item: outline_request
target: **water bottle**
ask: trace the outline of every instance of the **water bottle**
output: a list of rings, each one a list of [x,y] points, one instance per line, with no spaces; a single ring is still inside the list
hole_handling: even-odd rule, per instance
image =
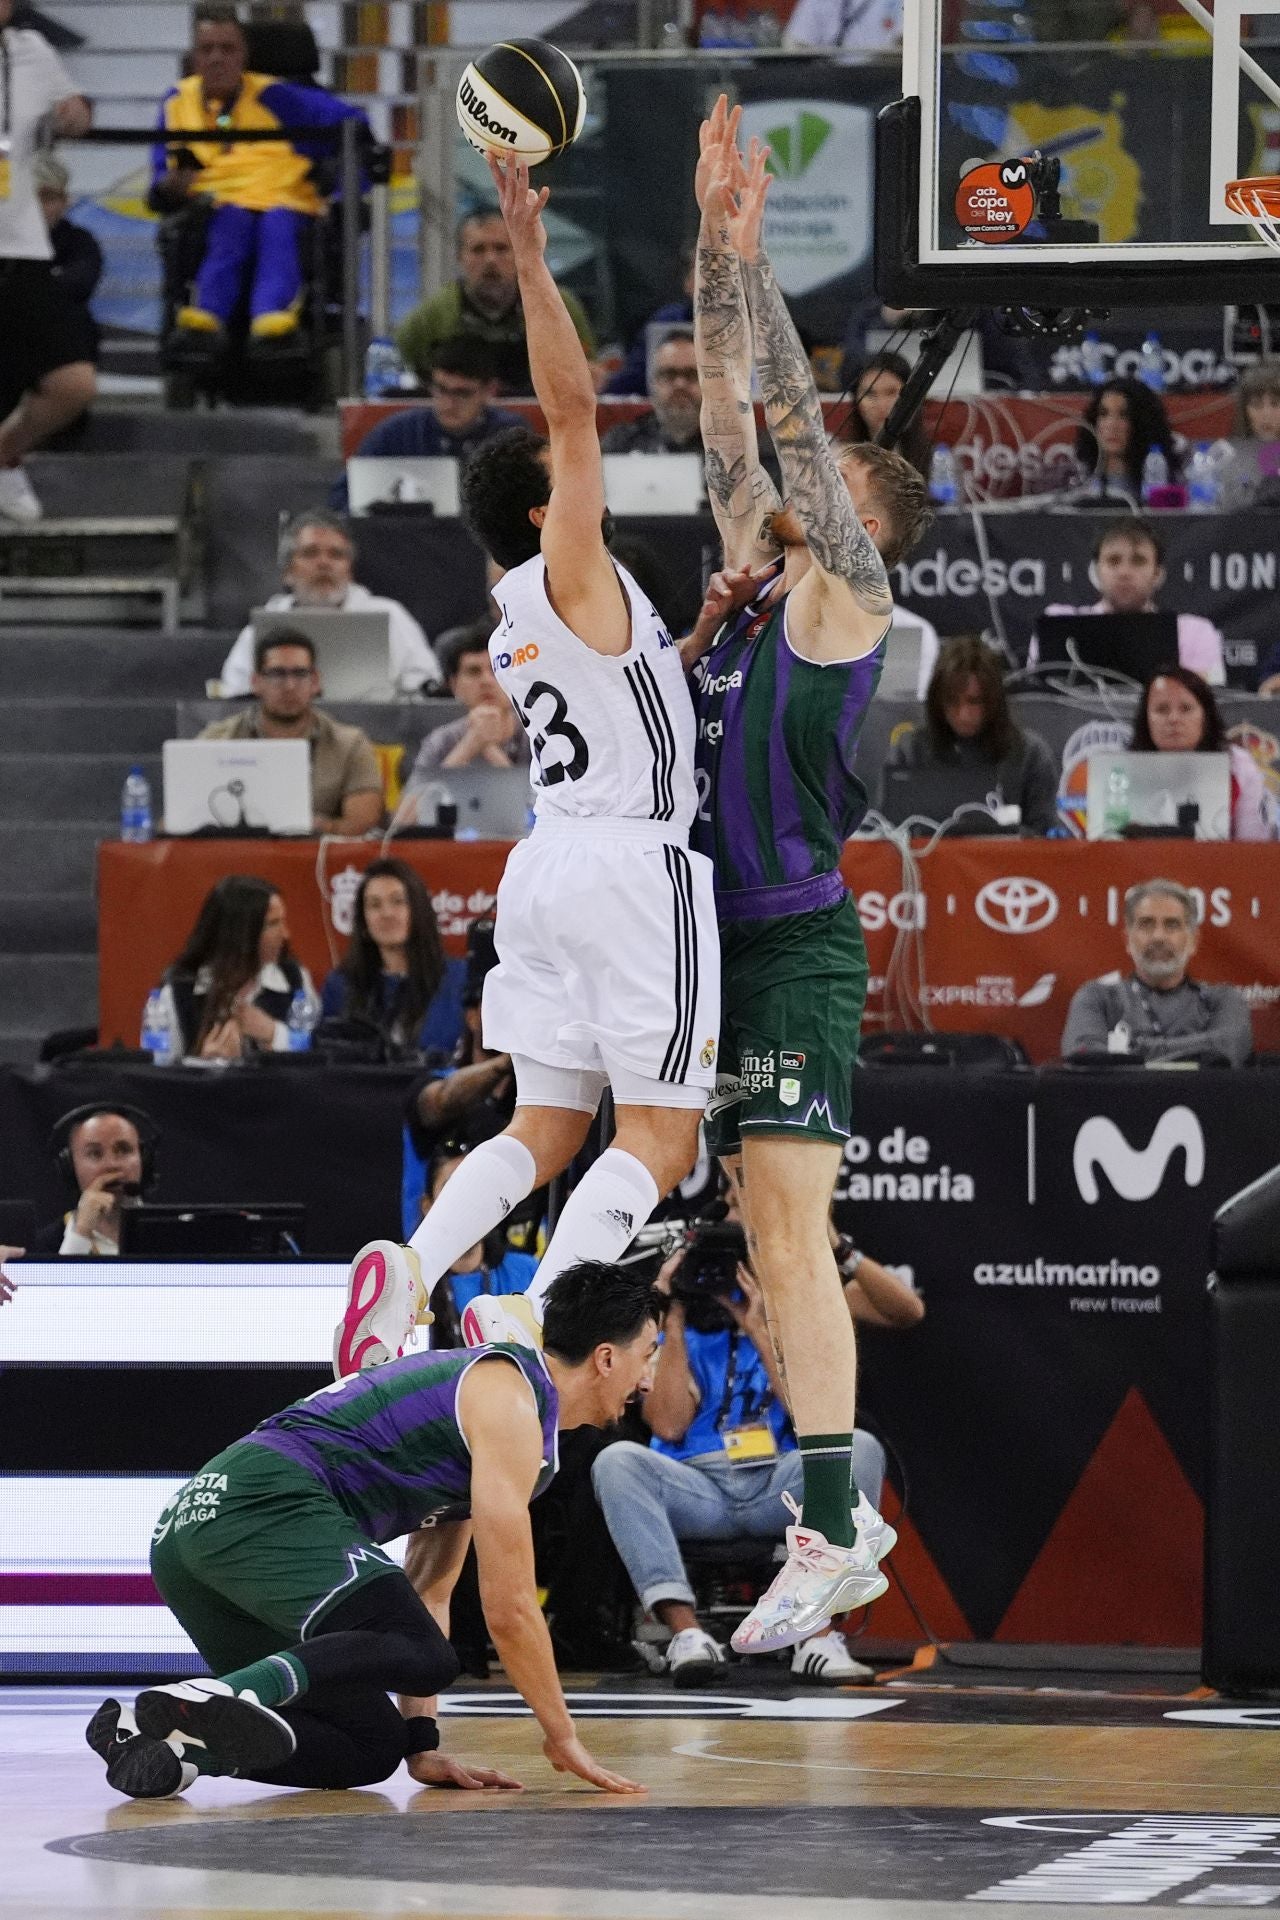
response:
[[[1145,335],[1140,352],[1140,364],[1138,370],[1138,379],[1154,393],[1163,393],[1165,386],[1164,356],[1159,336],[1153,331]]]
[[[1080,351],[1081,366],[1086,383],[1094,388],[1104,384],[1107,376],[1104,349],[1098,332],[1091,330],[1085,334]]]
[[[312,1032],[316,1022],[316,1009],[305,991],[300,987],[292,996],[287,1020],[290,1050],[296,1052],[306,1051],[310,1049]]]
[[[1130,779],[1127,768],[1118,761],[1110,769],[1107,776],[1104,815],[1104,833],[1119,835],[1129,823],[1131,818]]]
[[[930,461],[928,489],[930,499],[939,506],[954,506],[958,500],[960,490],[958,472],[953,451],[949,445],[940,443],[934,446]]]
[[[150,785],[141,768],[136,765],[130,769],[123,786],[121,800],[121,840],[130,844],[146,844],[153,838],[153,823]]]
[[[377,399],[399,391],[404,373],[403,362],[393,341],[383,336],[377,336],[370,340],[365,357],[364,382],[364,395],[366,399]]]
[[[1168,461],[1162,449],[1153,446],[1149,451],[1144,461],[1142,473],[1141,496],[1144,504],[1149,505],[1156,492],[1169,486],[1169,470]]]
[[[1187,472],[1187,479],[1190,509],[1196,512],[1211,512],[1217,508],[1219,501],[1220,479],[1218,466],[1209,444],[1201,442],[1195,447]]]
[[[149,994],[144,1008],[140,1040],[141,1047],[151,1054],[155,1066],[169,1066],[177,1056],[178,1048],[169,1001],[161,989],[155,988]]]

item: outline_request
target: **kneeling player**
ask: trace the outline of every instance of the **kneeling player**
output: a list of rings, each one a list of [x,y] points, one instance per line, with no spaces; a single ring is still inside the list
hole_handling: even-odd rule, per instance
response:
[[[436,1692],[456,1677],[459,1665],[444,1631],[449,1596],[473,1531],[484,1612],[503,1667],[538,1719],[550,1764],[607,1791],[639,1790],[595,1761],[578,1738],[561,1689],[535,1583],[529,1503],[556,1472],[558,1427],[612,1424],[650,1372],[662,1302],[632,1269],[585,1264],[562,1274],[547,1296],[543,1354],[512,1346],[413,1355],[321,1390],[267,1420],[207,1464],[167,1505],[154,1532],[151,1559],[155,1583],[216,1677],[145,1689],[130,1710],[109,1699],[94,1713],[85,1737],[106,1764],[109,1784],[136,1798],[184,1792],[200,1774],[237,1775],[277,1786],[347,1789],[385,1780],[406,1760],[412,1777],[428,1785],[517,1786],[507,1775],[465,1769],[439,1754],[436,1721],[429,1711],[401,1714],[387,1695],[396,1690],[409,1708],[431,1709]],[[424,1527],[410,1548],[424,1601],[381,1544]]]

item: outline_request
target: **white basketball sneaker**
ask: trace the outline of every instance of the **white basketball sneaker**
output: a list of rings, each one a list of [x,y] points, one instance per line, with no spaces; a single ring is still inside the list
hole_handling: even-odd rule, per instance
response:
[[[23,467],[0,468],[0,517],[23,524],[31,524],[41,519],[43,514],[42,504],[31,485]]]
[[[842,1635],[834,1627],[813,1636],[795,1648],[791,1663],[791,1671],[796,1676],[817,1684],[836,1685],[866,1682],[874,1679],[874,1669],[853,1658]]]
[[[413,1249],[387,1240],[376,1240],[366,1244],[355,1257],[349,1270],[347,1307],[334,1335],[333,1368],[336,1380],[401,1357],[415,1324],[430,1324],[432,1316],[427,1308],[427,1292],[421,1278],[418,1256]]]
[[[666,1669],[678,1690],[706,1685],[728,1667],[724,1648],[708,1633],[699,1626],[678,1631],[669,1643],[666,1654]]]
[[[538,1351],[542,1348],[542,1329],[533,1304],[524,1293],[505,1295],[478,1295],[463,1312],[460,1326],[466,1347],[488,1345],[519,1345]]]
[[[865,1606],[888,1590],[887,1578],[878,1569],[870,1546],[861,1533],[852,1549],[831,1545],[819,1531],[803,1526],[799,1507],[788,1493],[781,1496],[797,1522],[786,1529],[787,1559],[774,1581],[733,1634],[731,1644],[738,1653],[760,1653],[800,1644],[827,1627],[836,1615]]]
[[[858,1504],[853,1510],[852,1517],[859,1537],[869,1546],[877,1565],[897,1546],[897,1532],[869,1501],[865,1493],[860,1492]]]

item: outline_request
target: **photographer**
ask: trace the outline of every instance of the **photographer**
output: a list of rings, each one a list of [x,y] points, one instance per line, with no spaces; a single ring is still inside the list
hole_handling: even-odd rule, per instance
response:
[[[57,1120],[48,1146],[74,1204],[61,1219],[40,1231],[32,1250],[33,1255],[116,1256],[120,1253],[123,1209],[143,1203],[155,1181],[156,1128],[145,1111],[131,1106],[102,1102],[74,1108]]]
[[[783,1540],[787,1516],[783,1496],[800,1501],[802,1470],[758,1286],[747,1265],[740,1225],[698,1223],[689,1246],[666,1261],[657,1284],[671,1299],[652,1390],[643,1401],[643,1415],[654,1437],[648,1447],[622,1441],[601,1451],[591,1476],[607,1525],[643,1606],[671,1630],[666,1666],[678,1688],[705,1684],[725,1668],[726,1652],[699,1624],[678,1541]],[[924,1309],[909,1286],[851,1247],[843,1247],[845,1291],[852,1317],[884,1327],[906,1327],[921,1318]],[[792,1673],[828,1684],[871,1677],[868,1669],[852,1659],[842,1636],[831,1626],[794,1649]],[[857,1430],[853,1440],[854,1482],[876,1504],[885,1467],[883,1450],[873,1435]]]

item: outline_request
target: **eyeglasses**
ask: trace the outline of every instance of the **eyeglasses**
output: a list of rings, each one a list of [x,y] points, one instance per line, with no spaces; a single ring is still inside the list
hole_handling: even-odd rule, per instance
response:
[[[344,544],[323,545],[307,543],[294,548],[294,558],[313,559],[323,558],[335,562],[349,562],[352,557],[352,549]]]
[[[680,381],[692,384],[698,384],[699,376],[695,368],[657,369],[652,376],[655,383],[669,384]]]
[[[464,385],[447,384],[432,376],[429,385],[429,391],[433,397],[446,398],[456,398],[460,400],[469,400],[479,397],[483,391],[482,385],[469,383]]]
[[[290,682],[302,682],[311,679],[315,671],[314,667],[310,666],[305,668],[297,667],[292,668],[274,667],[261,669],[259,677],[275,684],[282,684]]]

